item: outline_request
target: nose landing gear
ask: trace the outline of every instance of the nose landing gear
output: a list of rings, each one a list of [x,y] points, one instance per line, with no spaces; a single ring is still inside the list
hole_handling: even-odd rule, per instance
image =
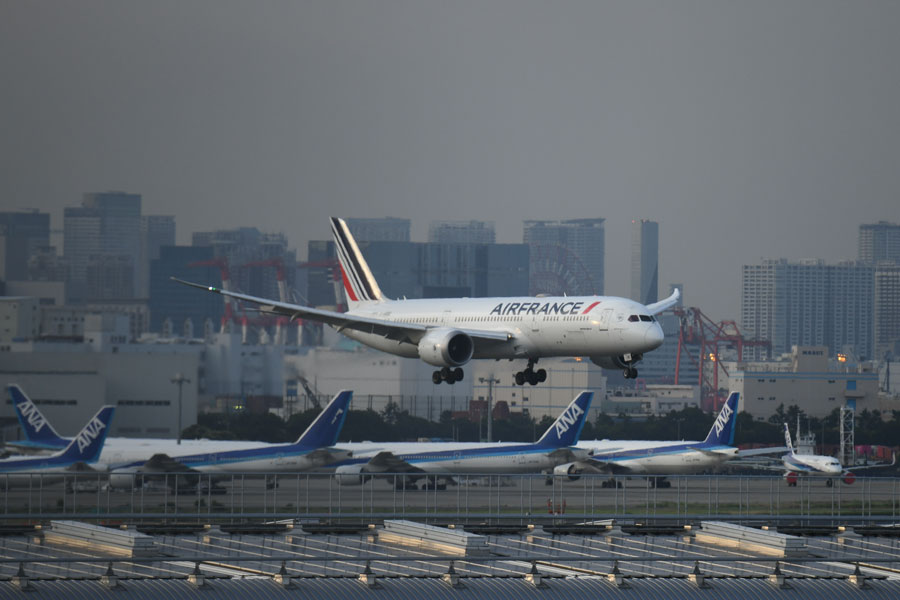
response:
[[[444,367],[441,369],[433,372],[432,376],[432,380],[435,385],[440,384],[443,380],[449,384],[452,384],[463,379],[464,375],[463,369],[458,367],[454,369],[450,369],[449,367]]]
[[[542,369],[535,371],[533,368],[538,359],[529,359],[528,364],[525,370],[514,374],[514,380],[517,385],[524,385],[526,382],[533,386],[546,381],[547,375],[546,370]]]
[[[623,370],[623,375],[625,379],[633,379],[637,378],[638,374],[638,370],[632,366],[629,366]]]

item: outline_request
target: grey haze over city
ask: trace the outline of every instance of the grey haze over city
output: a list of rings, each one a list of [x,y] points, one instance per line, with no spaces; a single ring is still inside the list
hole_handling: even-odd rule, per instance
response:
[[[83,192],[122,190],[143,195],[143,214],[175,214],[179,243],[189,243],[191,231],[251,226],[285,234],[303,259],[308,239],[329,239],[328,216],[411,218],[413,240],[424,240],[431,220],[470,219],[495,221],[498,242],[521,242],[523,219],[606,218],[606,294],[629,295],[630,220],[648,217],[660,223],[660,295],[671,281],[685,284],[686,301],[718,319],[739,317],[741,267],[764,257],[854,259],[859,224],[900,220],[900,5],[891,1],[780,0],[748,2],[695,1],[585,2],[365,0],[250,3],[218,0],[135,2],[104,1],[42,2],[3,0],[0,4],[0,110],[2,114],[0,200],[3,209],[35,208],[52,213],[52,228],[61,229],[63,207],[79,205]]]

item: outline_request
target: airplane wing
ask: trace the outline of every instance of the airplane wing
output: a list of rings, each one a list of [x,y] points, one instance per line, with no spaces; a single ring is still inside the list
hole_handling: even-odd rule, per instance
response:
[[[364,472],[369,473],[424,473],[424,470],[409,463],[390,452],[386,451],[381,451],[370,460],[364,467]]]
[[[144,474],[189,473],[195,470],[165,454],[155,454],[142,465],[141,470]]]
[[[675,288],[671,296],[658,302],[646,305],[646,307],[652,315],[656,315],[673,306],[680,300],[680,289]]]
[[[776,447],[769,447],[749,449],[739,449],[737,455],[740,458],[753,456],[775,454],[782,455],[788,452],[790,450],[785,446],[780,446]]]
[[[867,463],[856,465],[844,466],[845,470],[852,471],[857,471],[865,469],[886,467],[896,465],[896,454],[892,454],[892,459],[890,463],[885,462]]]
[[[210,286],[203,285],[171,277],[170,279],[178,283],[258,305],[260,312],[284,316],[294,319],[301,318],[325,323],[335,328],[338,332],[348,329],[381,335],[386,338],[400,342],[417,343],[430,328],[424,325],[366,317],[292,304],[230,291]],[[476,341],[491,342],[506,342],[512,339],[512,333],[474,329],[460,329]]]

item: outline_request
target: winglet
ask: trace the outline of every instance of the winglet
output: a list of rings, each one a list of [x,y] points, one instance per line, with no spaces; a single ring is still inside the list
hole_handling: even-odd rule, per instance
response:
[[[537,445],[553,448],[565,447],[574,445],[578,442],[593,396],[593,392],[583,391],[574,399],[538,441]]]
[[[111,406],[103,406],[96,414],[72,440],[59,457],[68,461],[80,461],[86,463],[96,462],[99,457],[106,439],[115,407]]]
[[[739,396],[739,392],[732,392],[723,406],[713,425],[704,441],[704,445],[717,445],[732,446],[734,441],[735,425],[738,412]]]
[[[17,384],[9,384],[8,391],[18,420],[25,434],[26,439],[30,445],[61,449],[69,445],[69,440],[60,437],[35,404],[22,390]]]
[[[673,293],[667,298],[658,302],[646,305],[648,312],[653,315],[658,314],[677,304],[681,296],[679,288],[674,288]]]
[[[349,405],[352,398],[352,391],[344,390],[338,393],[328,404],[297,440],[295,445],[307,448],[319,448],[332,446],[336,443],[349,409]]]

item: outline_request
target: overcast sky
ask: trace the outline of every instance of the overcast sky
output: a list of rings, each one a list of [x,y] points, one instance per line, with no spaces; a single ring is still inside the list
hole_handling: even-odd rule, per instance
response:
[[[339,0],[273,2],[196,1],[0,1],[0,208],[35,207],[52,213],[53,227],[62,228],[62,207],[79,204],[83,192],[116,189],[143,194],[144,213],[176,215],[179,242],[188,243],[191,231],[247,225],[285,234],[304,258],[307,240],[329,238],[328,217],[411,217],[415,240],[424,240],[431,219],[494,220],[500,242],[521,242],[523,219],[606,217],[606,293],[628,295],[630,219],[649,218],[660,222],[660,294],[674,281],[685,283],[687,301],[716,318],[739,318],[740,267],[765,257],[855,259],[858,225],[879,220],[900,221],[900,1],[810,0],[699,1]]]

